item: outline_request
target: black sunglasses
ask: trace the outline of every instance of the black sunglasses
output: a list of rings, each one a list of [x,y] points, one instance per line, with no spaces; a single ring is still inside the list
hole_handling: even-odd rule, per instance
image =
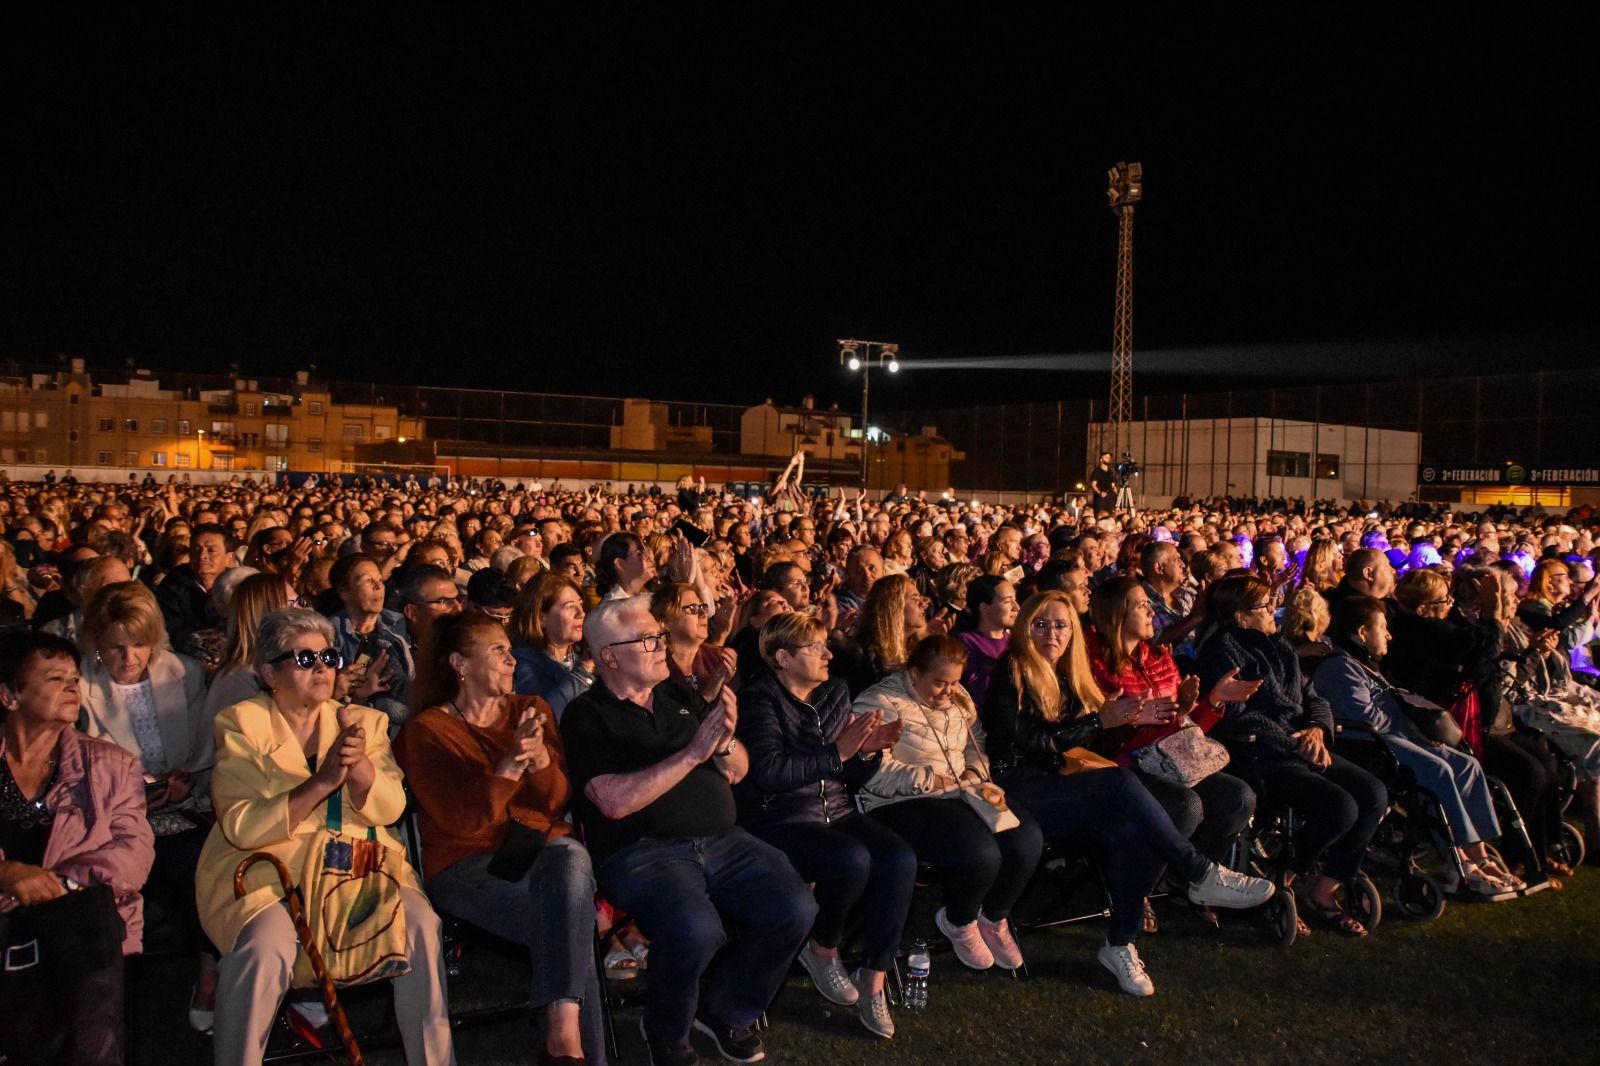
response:
[[[284,653],[268,661],[273,666],[292,659],[299,668],[305,670],[313,669],[318,662],[331,669],[337,670],[343,668],[344,662],[341,653],[335,648],[329,647],[316,652],[306,649],[300,649]]]

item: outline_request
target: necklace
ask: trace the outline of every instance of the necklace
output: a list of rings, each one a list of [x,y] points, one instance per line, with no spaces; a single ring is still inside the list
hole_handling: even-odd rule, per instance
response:
[[[23,830],[50,825],[54,816],[45,803],[45,799],[55,781],[58,761],[51,759],[48,765],[49,773],[46,785],[37,799],[30,800],[22,792],[11,771],[8,759],[0,757],[0,816],[17,823]]]

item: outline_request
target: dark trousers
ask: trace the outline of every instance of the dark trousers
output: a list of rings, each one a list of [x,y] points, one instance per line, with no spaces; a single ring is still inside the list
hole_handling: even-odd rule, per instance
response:
[[[917,858],[911,847],[893,832],[868,817],[853,815],[830,823],[792,823],[755,827],[750,832],[785,853],[804,881],[813,883],[818,912],[810,937],[823,948],[839,948],[850,912],[860,903],[862,910],[861,950],[864,968],[887,971],[899,946],[914,890]]]
[[[1176,826],[1133,770],[1110,768],[1063,776],[1028,767],[1018,767],[995,776],[1015,805],[1025,806],[1037,820],[1044,837],[1055,842],[1086,840],[1098,850],[1111,909],[1106,941],[1120,947],[1134,942],[1141,931],[1145,900],[1167,865],[1189,882],[1200,879],[1208,863]]]
[[[970,924],[981,913],[992,922],[1006,918],[1033,875],[1042,852],[1043,840],[1038,824],[1028,812],[1015,804],[1010,804],[1020,823],[1016,828],[998,833],[992,832],[975,811],[959,798],[918,798],[875,807],[869,814],[907,842],[919,861],[932,865],[939,872],[947,920],[956,926]]]
[[[600,881],[608,900],[635,918],[650,942],[650,985],[644,1018],[645,1031],[652,1040],[686,1040],[700,1001],[700,981],[730,937],[721,917],[725,912],[740,932],[711,973],[705,992],[705,1011],[719,1023],[735,1028],[752,1025],[770,1004],[816,918],[817,903],[783,853],[738,828],[721,835],[686,839],[644,838],[614,854],[600,867]]]
[[[1367,847],[1388,806],[1388,790],[1377,777],[1335,753],[1331,765],[1321,771],[1305,761],[1292,757],[1258,765],[1265,793],[1276,804],[1292,808],[1300,819],[1300,830],[1295,843],[1294,872],[1301,875],[1310,874],[1320,861],[1322,874],[1346,882],[1356,876]]]
[[[1560,813],[1557,807],[1557,783],[1561,770],[1546,741],[1537,734],[1517,731],[1509,734],[1485,735],[1483,743],[1483,764],[1486,771],[1505,785],[1517,806],[1532,844],[1535,862],[1542,864],[1548,856]]]
[[[1190,787],[1134,770],[1146,788],[1166,812],[1179,833],[1189,839],[1197,851],[1214,861],[1224,861],[1235,839],[1248,825],[1256,806],[1256,793],[1244,780],[1226,773],[1215,773]]]
[[[196,873],[201,852],[210,830],[208,825],[154,839],[155,858],[145,892],[159,892],[161,902],[172,909],[182,924],[184,950],[208,953],[216,958],[220,954],[205,935],[199,921],[195,887]]]

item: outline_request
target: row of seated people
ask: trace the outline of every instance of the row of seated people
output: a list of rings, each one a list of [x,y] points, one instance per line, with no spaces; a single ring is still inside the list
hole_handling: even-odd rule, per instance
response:
[[[1275,635],[1279,588],[1246,574],[1209,581],[1187,678],[1158,631],[1157,587],[1135,577],[1091,577],[1079,564],[1019,604],[1015,584],[995,574],[969,583],[964,623],[953,639],[927,620],[928,603],[909,576],[879,576],[865,590],[857,626],[799,609],[774,588],[724,648],[708,643],[710,598],[692,585],[660,584],[653,601],[611,591],[585,618],[583,588],[560,574],[535,580],[517,600],[510,637],[492,613],[440,614],[412,654],[410,714],[396,744],[422,809],[425,869],[404,888],[413,971],[394,986],[410,1061],[450,1059],[431,904],[530,946],[547,1055],[598,1058],[591,947],[595,874],[610,901],[632,913],[657,945],[645,1031],[656,1061],[688,1061],[690,1027],[709,1029],[724,1054],[750,1062],[761,1046],[752,1026],[796,954],[825,997],[855,1006],[868,1030],[892,1034],[882,977],[900,941],[917,860],[938,870],[945,904],[934,920],[969,967],[1022,962],[1007,919],[1047,840],[1090,839],[1104,863],[1113,916],[1100,959],[1130,993],[1153,988],[1133,943],[1149,921],[1146,899],[1164,868],[1200,907],[1255,905],[1272,887],[1219,865],[1263,786],[1304,813],[1296,855],[1310,916],[1342,934],[1365,932],[1337,901],[1387,803],[1381,784],[1331,752],[1332,712],[1371,722],[1451,809],[1468,869],[1488,889],[1515,882],[1482,846],[1499,832],[1475,760],[1417,741],[1381,668],[1394,629],[1432,620],[1458,629],[1430,631],[1450,652],[1427,660],[1459,684],[1489,669],[1502,694],[1475,734],[1483,751],[1515,748],[1540,767],[1526,775],[1548,794],[1551,741],[1591,742],[1542,637],[1521,637],[1530,600],[1571,611],[1552,578],[1526,599],[1510,567],[1455,575],[1475,596],[1432,619],[1423,569],[1401,584],[1353,553],[1328,644],[1313,632],[1318,610],[1297,592],[1288,605],[1301,643],[1331,649],[1307,686],[1294,647]],[[284,608],[284,581],[265,573],[241,581],[229,605],[229,649],[208,694],[197,664],[168,650],[153,597],[138,583],[107,585],[84,612],[81,642],[93,658],[81,683],[72,644],[8,634],[0,684],[6,715],[4,910],[50,901],[77,885],[112,885],[131,951],[139,945],[138,894],[150,878],[197,888],[191,934],[215,994],[218,1062],[258,1059],[296,952],[294,933],[260,870],[244,902],[232,900],[232,868],[245,852],[278,849],[293,860],[326,830],[327,797],[341,793],[349,831],[387,838],[405,800],[388,742],[394,719],[360,706],[388,686],[380,669],[349,683],[339,632],[317,613]],[[1245,752],[1249,779],[1220,771],[1189,787],[1145,771],[1134,755],[1191,720]],[[548,840],[517,884],[485,872],[514,821]],[[563,715],[519,684],[532,651],[555,665]],[[742,929],[701,1003],[682,994],[726,940],[719,911]],[[850,975],[839,961],[847,915],[865,908],[860,969]],[[1062,754],[1086,746],[1123,765],[1062,776]],[[359,584],[360,559],[340,576]]]

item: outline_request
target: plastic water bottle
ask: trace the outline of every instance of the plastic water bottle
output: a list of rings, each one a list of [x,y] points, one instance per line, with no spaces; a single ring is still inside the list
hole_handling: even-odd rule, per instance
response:
[[[919,1012],[926,1010],[928,999],[928,982],[931,966],[931,959],[927,942],[922,939],[915,939],[907,958],[907,968],[904,992],[904,1005],[906,1009]]]

